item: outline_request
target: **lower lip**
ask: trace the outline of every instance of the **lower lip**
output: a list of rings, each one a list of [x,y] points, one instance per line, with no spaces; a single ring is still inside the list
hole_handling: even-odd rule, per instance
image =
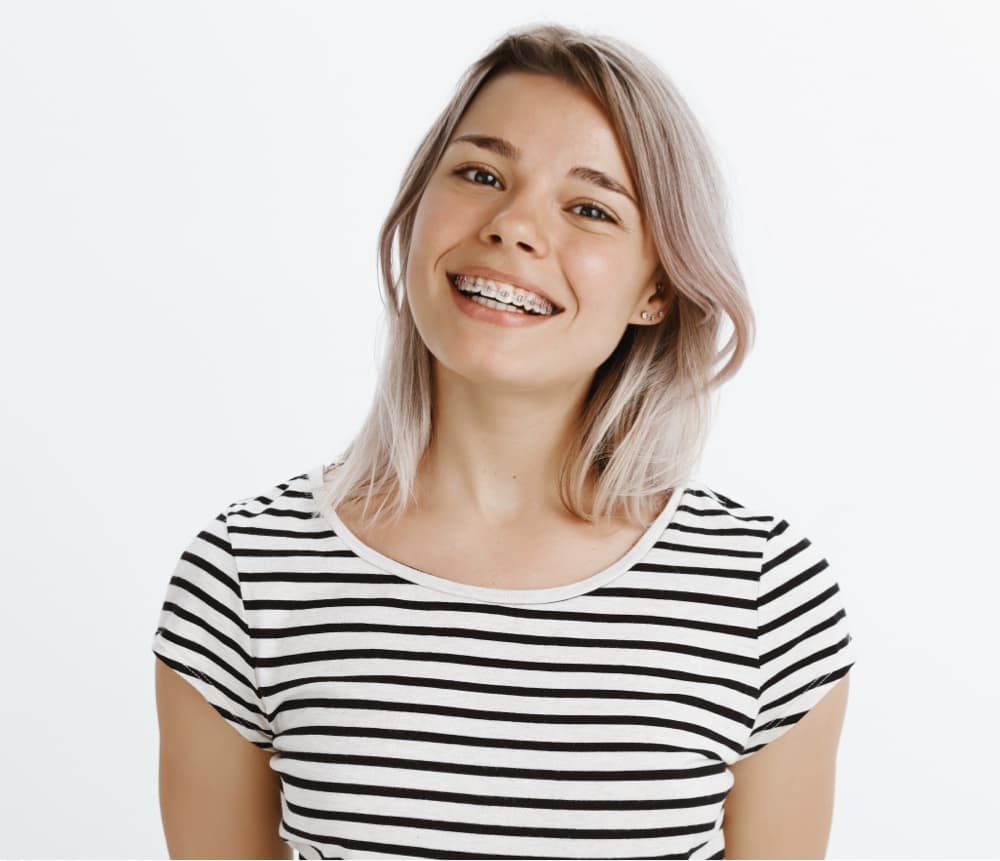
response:
[[[519,327],[539,325],[558,316],[558,312],[550,315],[540,315],[534,314],[502,311],[486,306],[472,300],[463,294],[455,287],[450,278],[446,276],[450,290],[456,304],[463,313],[475,319],[502,326]]]

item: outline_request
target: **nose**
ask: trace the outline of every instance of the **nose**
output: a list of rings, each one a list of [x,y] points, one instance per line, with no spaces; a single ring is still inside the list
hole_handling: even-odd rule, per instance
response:
[[[548,245],[539,226],[539,219],[533,214],[528,201],[521,199],[519,206],[511,197],[504,208],[495,212],[492,217],[484,224],[480,232],[480,237],[485,243],[493,245],[512,245],[539,256],[548,252]]]

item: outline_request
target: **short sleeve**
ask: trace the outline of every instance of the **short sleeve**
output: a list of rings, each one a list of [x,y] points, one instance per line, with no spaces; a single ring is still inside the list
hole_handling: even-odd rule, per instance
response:
[[[246,739],[264,750],[273,751],[273,732],[256,683],[250,628],[246,620],[241,586],[224,514],[220,514],[202,528],[180,556],[168,585],[153,642],[153,652],[165,663],[184,677],[215,709],[224,719]]]
[[[750,755],[787,732],[812,709],[855,662],[855,650],[840,589],[828,563],[809,539],[783,519],[778,519],[766,540],[762,560],[757,603],[757,633],[760,667],[757,715],[741,758]]]

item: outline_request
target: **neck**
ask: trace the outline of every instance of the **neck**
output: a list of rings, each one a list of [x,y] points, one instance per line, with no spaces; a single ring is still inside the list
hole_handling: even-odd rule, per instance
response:
[[[521,391],[501,390],[474,383],[442,369],[435,372],[435,400],[432,439],[418,469],[417,490],[422,508],[461,513],[476,522],[500,527],[539,518],[568,515],[559,492],[559,470],[566,447],[581,411],[590,380],[558,392],[550,390]]]

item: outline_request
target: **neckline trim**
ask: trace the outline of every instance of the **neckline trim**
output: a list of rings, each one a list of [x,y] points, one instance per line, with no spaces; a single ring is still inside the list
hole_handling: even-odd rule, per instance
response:
[[[605,585],[628,571],[649,552],[672,520],[691,482],[682,482],[673,491],[664,508],[649,527],[623,556],[602,570],[582,580],[560,586],[535,589],[507,589],[466,584],[438,576],[410,566],[388,557],[366,544],[353,534],[334,511],[316,509],[316,513],[326,521],[345,545],[357,556],[385,573],[393,574],[409,582],[463,598],[494,604],[538,604],[559,601],[578,596]],[[308,472],[310,495],[315,503],[315,495],[312,491],[322,486],[326,466],[321,464]]]

